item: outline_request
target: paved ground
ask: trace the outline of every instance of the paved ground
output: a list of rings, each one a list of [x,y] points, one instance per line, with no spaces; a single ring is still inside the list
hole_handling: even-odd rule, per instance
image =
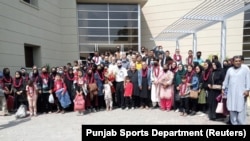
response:
[[[31,141],[29,140],[42,141],[46,140],[49,141],[81,141],[81,125],[88,124],[152,124],[178,124],[193,125],[197,124],[208,125],[212,124],[217,125],[225,125],[225,123],[221,121],[209,121],[207,117],[205,116],[202,117],[197,115],[195,116],[182,117],[177,113],[173,111],[167,112],[160,111],[159,109],[149,110],[143,109],[127,110],[116,109],[112,111],[102,111],[94,113],[87,114],[82,116],[77,116],[76,112],[70,112],[63,114],[65,115],[55,113],[49,114],[40,115],[36,117],[20,119],[16,120],[14,115],[5,117],[0,116],[0,141]],[[248,115],[248,124],[250,124],[250,118]]]

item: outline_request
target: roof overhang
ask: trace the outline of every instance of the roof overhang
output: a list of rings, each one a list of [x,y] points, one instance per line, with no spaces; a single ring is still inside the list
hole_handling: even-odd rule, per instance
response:
[[[200,4],[185,15],[167,27],[154,38],[150,39],[153,40],[166,41],[170,40],[170,41],[174,40],[176,41],[195,33],[203,29],[213,25],[219,22],[223,21],[240,13],[250,9],[250,3],[249,5],[250,0],[202,0],[201,4]]]
[[[122,4],[140,4],[142,8],[145,4],[146,4],[148,0],[124,0],[126,1],[122,0],[76,0],[77,3],[115,3],[119,4],[117,3]]]

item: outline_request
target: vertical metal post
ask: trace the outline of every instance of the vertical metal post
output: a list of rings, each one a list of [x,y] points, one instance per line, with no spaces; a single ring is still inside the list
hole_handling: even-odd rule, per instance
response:
[[[196,56],[197,50],[197,34],[195,33],[193,33],[193,47],[192,51],[193,49],[193,54],[194,58],[198,57]]]
[[[138,51],[141,55],[141,7],[139,3],[138,6]]]
[[[226,56],[226,22],[224,19],[221,23],[221,42],[220,55],[221,62],[222,64],[223,60],[225,60]]]
[[[176,49],[179,49],[179,42],[180,41],[176,40]]]

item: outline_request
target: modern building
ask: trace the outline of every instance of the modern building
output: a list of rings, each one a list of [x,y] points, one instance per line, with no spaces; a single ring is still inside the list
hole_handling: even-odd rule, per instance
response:
[[[17,70],[21,67],[31,67],[36,64],[39,67],[48,64],[51,66],[61,66],[74,60],[83,59],[95,50],[102,52],[116,49],[116,46],[120,46],[124,50],[131,48],[134,50],[140,50],[141,45],[149,49],[157,45],[161,45],[173,55],[176,45],[176,41],[166,40],[152,40],[164,30],[186,14],[196,8],[203,0],[112,0],[0,0],[0,69],[6,67],[10,67],[12,71]],[[226,57],[231,57],[235,55],[243,54],[247,60],[250,56],[249,27],[249,23],[250,17],[248,12],[244,11],[231,17],[226,20]],[[221,21],[199,31],[195,34],[197,38],[196,42],[197,50],[202,51],[202,58],[206,59],[210,55],[214,54],[219,56],[221,44]],[[193,35],[178,40],[178,46],[184,59],[188,51],[193,49]],[[189,30],[185,28],[184,32]]]

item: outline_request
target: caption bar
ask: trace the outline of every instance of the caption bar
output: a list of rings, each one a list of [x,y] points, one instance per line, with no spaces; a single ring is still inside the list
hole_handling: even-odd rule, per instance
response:
[[[224,125],[226,126],[220,125],[221,126],[215,125],[208,126],[198,125],[82,125],[82,140],[91,139],[105,140],[128,139],[148,137],[158,139],[173,139],[173,137],[181,137],[179,138],[187,137],[201,139],[214,139],[218,137],[232,138],[233,137],[242,140],[248,140],[249,133],[249,126],[230,126]]]

